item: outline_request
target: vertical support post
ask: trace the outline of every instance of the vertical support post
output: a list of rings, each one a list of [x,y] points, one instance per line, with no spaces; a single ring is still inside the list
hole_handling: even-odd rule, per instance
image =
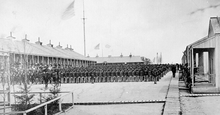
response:
[[[54,65],[54,63],[53,60],[54,62],[54,57],[51,57],[51,64]]]
[[[39,56],[37,56],[37,63],[39,63]]]
[[[62,110],[61,99],[59,99],[59,110],[61,113]]]
[[[42,93],[40,93],[40,103],[42,103]]]
[[[10,54],[7,54],[6,61],[6,66],[7,70],[6,68],[7,77],[7,81],[8,89],[7,87],[8,93],[8,101],[10,103],[8,103],[10,107],[11,105],[10,95],[11,91],[10,87],[11,85],[11,81],[10,77],[11,75],[9,67],[10,69]],[[5,98],[5,97],[4,96],[4,98]]]
[[[34,59],[34,55],[32,55],[32,65],[36,64],[35,63]]]
[[[192,54],[191,52],[192,58],[192,66],[191,67],[192,71],[191,75],[192,73],[192,88],[195,84],[193,83],[195,82],[194,79],[195,81],[194,76],[195,78],[194,73],[194,52],[192,47]]]
[[[47,63],[49,66],[50,62],[49,57],[47,57]]]
[[[72,91],[72,105],[73,103],[72,107],[74,104],[74,93]]]
[[[22,67],[23,65],[23,59],[22,61],[23,57],[22,59],[22,54],[20,54],[20,60],[19,60],[21,64]]]
[[[47,103],[44,107],[45,111],[45,115],[47,115]]]
[[[154,77],[154,84],[157,84],[157,77]]]
[[[10,107],[11,105],[10,94],[10,90],[9,88],[8,97],[8,103]]]
[[[43,56],[39,56],[41,57],[40,60],[41,58],[40,62],[43,66],[44,64],[44,57]]]

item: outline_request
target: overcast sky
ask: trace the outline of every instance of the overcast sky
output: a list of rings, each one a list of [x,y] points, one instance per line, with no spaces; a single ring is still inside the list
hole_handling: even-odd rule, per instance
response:
[[[130,53],[133,55],[146,57],[152,60],[156,56],[157,52],[162,54],[164,63],[172,63],[181,62],[181,58],[186,46],[195,41],[204,37],[208,34],[209,17],[220,15],[220,8],[218,0],[84,0],[86,23],[86,55],[93,57],[97,55],[102,56],[106,56],[110,55],[115,56],[119,56],[121,53],[127,57]],[[63,47],[67,47],[67,44],[72,46],[75,51],[84,55],[83,28],[82,18],[83,16],[83,0],[75,0],[74,9],[69,12],[74,11],[74,15],[70,15],[64,13],[73,0],[0,0],[0,37],[3,38],[8,37],[11,30],[18,41],[21,40],[27,34],[29,41],[33,43],[40,37],[43,44],[48,44],[50,39],[53,45],[57,46],[59,41]],[[100,44],[100,50],[95,50],[94,47],[98,44]],[[109,48],[104,47],[108,44]]]

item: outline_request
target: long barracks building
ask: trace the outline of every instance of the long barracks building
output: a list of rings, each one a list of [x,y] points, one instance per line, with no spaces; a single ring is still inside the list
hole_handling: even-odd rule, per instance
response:
[[[0,38],[0,52],[7,54],[10,58],[10,63],[17,63],[22,64],[26,63],[28,65],[40,64],[45,65],[54,64],[58,64],[61,66],[70,66],[75,67],[86,66],[96,63],[96,61],[91,60],[76,52],[70,47],[62,48],[59,43],[59,45],[55,47],[50,43],[46,45],[43,45],[39,38],[38,41],[34,43],[30,43],[28,39],[26,37],[21,41],[15,40],[15,38],[11,36],[10,36],[6,38]]]
[[[97,64],[102,64],[106,63],[111,64],[146,64],[146,59],[145,57],[137,56],[131,56],[133,55],[125,56],[121,55],[120,56],[116,56],[100,57],[96,56],[98,57],[91,57],[87,58],[93,60],[97,62]]]

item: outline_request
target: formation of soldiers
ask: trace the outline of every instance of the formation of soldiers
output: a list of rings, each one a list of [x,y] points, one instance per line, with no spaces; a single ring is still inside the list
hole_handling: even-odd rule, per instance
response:
[[[68,66],[64,67],[59,65],[47,65],[37,64],[29,67],[26,70],[18,67],[12,68],[11,69],[11,83],[14,84],[21,84],[22,82],[26,82],[29,84],[36,84],[63,83],[86,83],[107,82],[144,82],[157,80],[157,81],[165,74],[169,71],[170,65],[166,64],[153,65],[135,64],[115,64],[107,65],[109,64],[97,65],[90,65],[87,67],[74,67]]]

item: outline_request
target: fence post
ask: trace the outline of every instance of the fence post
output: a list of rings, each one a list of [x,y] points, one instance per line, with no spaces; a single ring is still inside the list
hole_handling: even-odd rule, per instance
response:
[[[61,99],[59,99],[59,110],[61,113],[62,110]]]
[[[42,103],[42,93],[40,93],[40,103]]]
[[[9,106],[11,106],[11,100],[10,100],[10,92],[8,92],[8,102],[9,102]],[[10,90],[9,90],[10,91]]]
[[[158,76],[154,77],[154,84],[157,84],[157,77]]]
[[[45,115],[47,115],[47,103],[44,108],[45,110]]]
[[[72,103],[74,106],[74,93],[72,91]]]

